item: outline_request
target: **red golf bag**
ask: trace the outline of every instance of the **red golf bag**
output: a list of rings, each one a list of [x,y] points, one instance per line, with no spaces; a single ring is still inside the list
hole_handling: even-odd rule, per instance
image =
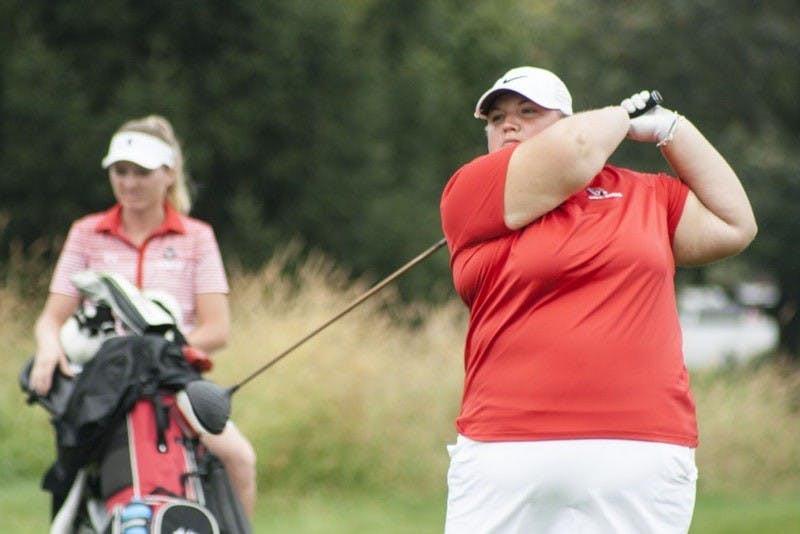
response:
[[[250,526],[221,462],[201,445],[199,432],[221,433],[230,415],[230,396],[221,388],[203,379],[197,369],[208,369],[195,353],[192,366],[185,357],[186,342],[171,311],[160,302],[146,297],[122,277],[86,270],[73,277],[73,282],[91,306],[79,308],[62,329],[61,342],[68,357],[83,364],[75,377],[67,377],[56,371],[50,392],[40,397],[28,385],[32,358],[20,373],[20,384],[30,403],[37,402],[49,411],[56,435],[57,458],[44,477],[42,486],[52,494],[52,514],[51,533],[141,534],[166,532],[205,533],[250,533]]]
[[[186,391],[206,403],[225,402],[213,397],[220,389],[201,378],[184,359],[180,347],[160,336],[117,336],[104,342],[98,353],[74,379],[58,374],[49,396],[37,397],[28,387],[30,360],[20,375],[21,386],[32,402],[38,402],[50,412],[56,432],[57,460],[44,476],[43,487],[52,493],[52,517],[51,532],[112,534],[136,527],[145,529],[129,531],[145,533],[179,532],[214,533],[250,533],[250,528],[243,510],[220,461],[202,446],[194,429],[199,425],[220,431],[228,417],[224,409],[208,414],[207,408],[196,412]]]

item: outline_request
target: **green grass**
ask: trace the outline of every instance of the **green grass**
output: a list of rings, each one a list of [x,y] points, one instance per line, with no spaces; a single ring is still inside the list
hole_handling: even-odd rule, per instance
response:
[[[438,306],[405,307],[388,291],[368,302],[237,393],[233,405],[233,418],[257,450],[260,496],[255,519],[255,533],[436,533],[443,529],[447,457],[444,446],[455,438],[454,419],[457,413],[463,375],[464,309],[458,301]],[[797,368],[774,363],[757,367],[691,374],[700,425],[700,443],[696,458],[701,477],[692,533],[800,533],[800,373]],[[365,290],[362,284],[349,285],[323,258],[309,258],[293,281],[286,281],[280,261],[267,265],[261,274],[232,276],[231,302],[234,326],[230,345],[217,356],[211,379],[223,385],[233,384],[308,333]],[[49,500],[37,482],[54,457],[53,434],[44,410],[26,405],[15,383],[21,365],[32,352],[31,326],[41,304],[23,297],[19,288],[0,286],[0,352],[7,357],[0,370],[0,486],[0,511],[4,520],[0,532],[46,533],[49,519]],[[417,318],[413,321],[397,321],[397,316]]]
[[[353,534],[362,533],[403,534],[436,533],[442,531],[445,496],[443,487],[441,495],[412,498],[387,492],[336,491],[316,492],[300,495],[279,491],[261,495],[254,521],[255,533],[294,534]],[[754,495],[748,496],[714,496],[702,495],[698,497],[691,534],[784,534],[800,531],[800,489],[777,496]],[[27,480],[5,481],[0,488],[0,513],[4,519],[3,531],[22,534],[46,532],[48,525],[49,503],[47,495],[39,489],[37,481]]]
[[[334,493],[314,493],[302,496],[284,495],[262,496],[254,522],[254,532],[325,534],[380,533],[403,534],[415,534],[429,532],[442,532],[445,496],[416,500],[385,493],[338,492]]]
[[[695,534],[786,534],[800,532],[800,490],[775,496],[753,494],[747,497],[741,496],[699,496],[690,533]]]
[[[48,531],[50,511],[50,504],[49,495],[39,488],[38,480],[4,480],[0,486],[0,513],[4,518],[4,531],[13,532],[20,534],[35,533],[43,533]]]

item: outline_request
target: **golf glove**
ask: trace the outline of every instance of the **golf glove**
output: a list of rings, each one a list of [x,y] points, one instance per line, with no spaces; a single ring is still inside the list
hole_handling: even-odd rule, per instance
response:
[[[680,115],[678,113],[656,105],[652,109],[637,117],[631,119],[627,137],[635,141],[655,143],[660,147],[665,145],[671,140],[678,123]],[[650,91],[643,90],[622,101],[620,105],[630,114],[638,110],[644,109],[650,96]]]

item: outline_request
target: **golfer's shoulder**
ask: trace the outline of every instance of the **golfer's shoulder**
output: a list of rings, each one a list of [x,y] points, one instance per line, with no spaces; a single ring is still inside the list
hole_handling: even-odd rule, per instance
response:
[[[202,234],[213,233],[213,228],[211,224],[203,220],[187,215],[179,215],[179,217],[187,233],[195,233]]]
[[[92,233],[101,229],[101,223],[107,218],[107,212],[95,212],[83,216],[72,222],[71,229],[73,232]]]
[[[595,180],[601,184],[610,185],[612,184],[622,188],[651,188],[656,187],[659,182],[670,177],[663,173],[654,173],[606,164]]]
[[[182,228],[181,235],[193,242],[200,243],[211,243],[216,242],[216,236],[212,225],[206,221],[186,215],[181,214],[180,217]]]

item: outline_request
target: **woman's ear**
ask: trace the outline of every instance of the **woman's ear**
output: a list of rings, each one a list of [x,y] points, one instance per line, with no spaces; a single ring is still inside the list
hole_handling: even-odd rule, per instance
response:
[[[177,180],[177,177],[175,169],[168,167],[163,167],[165,170],[169,178],[168,183],[168,187],[172,187],[176,184]]]

